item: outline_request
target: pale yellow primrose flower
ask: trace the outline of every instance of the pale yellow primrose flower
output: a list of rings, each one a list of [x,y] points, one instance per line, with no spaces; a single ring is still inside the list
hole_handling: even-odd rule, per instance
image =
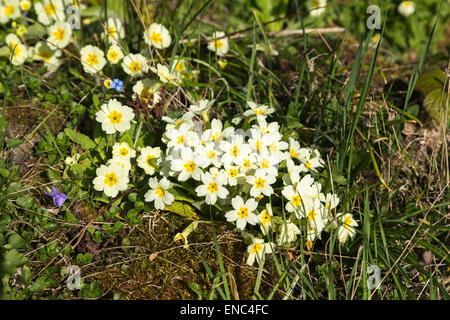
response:
[[[96,113],[96,120],[102,124],[102,129],[108,134],[112,134],[116,132],[123,132],[129,129],[131,125],[130,123],[135,115],[133,111],[130,107],[124,106],[118,101],[115,99],[111,99],[108,103],[101,106],[101,110]]]
[[[86,73],[94,74],[100,72],[106,64],[106,60],[104,57],[104,52],[100,48],[91,45],[87,45],[80,50],[81,60],[83,68]]]
[[[144,195],[145,201],[150,202],[154,202],[155,208],[160,210],[164,210],[165,206],[174,203],[174,197],[168,190],[170,187],[170,182],[164,177],[159,182],[157,178],[149,178],[149,185],[151,189]]]
[[[212,51],[217,53],[218,56],[222,56],[226,54],[228,52],[229,48],[228,38],[224,37],[225,33],[221,31],[217,31],[213,33],[211,38],[213,39],[207,46],[208,50]]]
[[[141,76],[148,71],[149,67],[148,63],[146,58],[140,54],[129,54],[123,58],[122,63],[122,67],[124,71],[128,74],[133,77]]]
[[[148,29],[147,32],[144,32],[144,40],[148,45],[153,46],[158,49],[163,49],[169,47],[171,43],[171,37],[166,27],[161,24],[153,23],[152,23]]]
[[[263,239],[256,238],[252,239],[252,244],[249,245],[247,249],[249,255],[247,259],[247,265],[253,266],[255,259],[260,265],[261,261],[263,261],[265,254],[269,254],[273,252],[274,247],[274,243],[265,243]]]
[[[412,1],[403,1],[399,4],[398,8],[398,12],[402,15],[406,17],[410,16],[411,15],[415,12],[415,3]]]
[[[98,168],[96,172],[97,176],[93,181],[94,189],[98,191],[102,191],[109,197],[116,197],[119,191],[123,191],[127,189],[129,180],[128,173],[122,166],[115,164],[111,164],[108,166],[102,165]]]
[[[140,156],[137,159],[137,163],[140,168],[144,169],[146,174],[152,175],[155,173],[155,169],[154,164],[155,160],[161,157],[161,149],[158,147],[153,148],[151,147],[146,147],[142,148],[140,152],[141,152]]]
[[[111,64],[116,64],[120,62],[124,56],[124,55],[121,48],[119,46],[113,45],[108,49],[106,56],[108,60]]]

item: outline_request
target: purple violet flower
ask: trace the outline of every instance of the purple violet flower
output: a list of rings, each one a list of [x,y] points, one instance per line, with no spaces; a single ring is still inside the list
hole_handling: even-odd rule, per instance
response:
[[[67,198],[67,197],[64,193],[60,193],[56,187],[52,186],[53,190],[53,192],[51,193],[45,192],[45,194],[52,197],[54,202],[54,204],[55,206],[61,208],[64,203]]]

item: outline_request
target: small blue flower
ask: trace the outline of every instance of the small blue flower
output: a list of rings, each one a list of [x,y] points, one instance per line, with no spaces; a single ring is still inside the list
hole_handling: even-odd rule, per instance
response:
[[[55,206],[61,208],[64,203],[67,198],[67,197],[64,193],[60,193],[57,188],[53,186],[53,192],[51,193],[45,192],[45,194],[52,197],[54,202],[54,204]]]
[[[123,81],[122,81],[118,79],[113,79],[115,80],[111,83],[110,88],[116,89],[117,92],[122,92],[123,90]]]

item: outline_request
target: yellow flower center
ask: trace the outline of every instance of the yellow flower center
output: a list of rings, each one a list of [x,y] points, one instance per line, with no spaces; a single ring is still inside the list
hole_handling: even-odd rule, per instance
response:
[[[124,157],[125,157],[129,154],[129,150],[126,148],[124,147],[119,150],[119,154]]]
[[[249,168],[251,165],[250,160],[248,159],[244,159],[243,165],[245,168]]]
[[[258,178],[255,182],[255,186],[258,188],[263,188],[265,184],[266,180],[265,180],[260,177],[261,178]]]
[[[148,155],[146,158],[146,164],[147,162],[148,166],[153,167],[153,162],[152,160],[156,158],[152,155]]]
[[[98,64],[99,62],[98,58],[96,54],[89,53],[87,59],[86,57],[86,61],[91,67]]]
[[[160,198],[162,198],[163,197],[165,192],[164,191],[161,187],[156,187],[155,192],[156,195]]]
[[[308,219],[313,220],[311,221],[315,221],[315,216],[316,218],[317,214],[314,210],[311,210],[308,214]]]
[[[233,156],[233,157],[237,157],[240,150],[236,144],[231,150],[231,152]]]
[[[189,161],[183,165],[187,173],[194,171],[196,166],[194,162],[193,161]]]
[[[270,164],[270,163],[271,162],[266,159],[264,159],[261,163],[261,167],[265,169],[269,168]]]
[[[259,254],[259,253],[263,248],[261,244],[257,242],[252,246],[252,254]]]
[[[118,58],[118,54],[117,52],[113,50],[114,51],[110,51],[109,50],[108,55],[109,60],[114,61]]]
[[[294,195],[291,200],[292,205],[296,207],[299,207],[302,201],[301,197],[298,195]]]
[[[236,177],[238,173],[237,169],[231,168],[230,168],[229,172],[229,176],[232,178]]]
[[[345,228],[350,230],[351,229],[351,225],[353,221],[350,217],[351,216],[347,216],[344,220],[344,226]]]
[[[121,123],[121,122],[123,115],[116,110],[115,110],[109,114],[108,117],[108,118],[112,124],[117,124]]]
[[[214,159],[216,155],[216,152],[212,150],[210,150],[207,154],[207,158],[210,159]]]
[[[118,183],[118,179],[115,173],[113,172],[105,175],[104,183],[110,187],[112,187],[116,184]]]
[[[218,188],[217,183],[210,183],[207,188],[208,191],[212,194],[218,191]]]
[[[13,14],[15,10],[14,6],[12,5],[7,5],[4,9],[3,11],[5,16],[7,16],[7,17]]]
[[[220,40],[215,40],[214,42],[214,46],[219,49],[221,49],[223,46],[223,42]]]
[[[139,62],[131,62],[129,68],[132,72],[136,73],[141,71],[142,70],[141,66]]]
[[[240,208],[237,213],[238,216],[243,219],[249,215],[248,210],[248,208],[244,207],[240,207]]]
[[[153,32],[151,36],[152,43],[153,42],[158,43],[158,44],[162,42],[162,37],[160,33],[154,32]]]
[[[115,27],[113,26],[109,26],[107,30],[108,34],[109,37],[114,38],[117,33],[117,31]]]
[[[178,62],[176,66],[176,71],[180,72],[185,70],[185,67],[184,62]]]
[[[53,33],[54,39],[56,41],[60,41],[64,40],[64,37],[65,33],[63,29],[59,28]]]
[[[312,163],[310,162],[306,163],[305,166],[309,169],[312,165]]]
[[[413,4],[409,1],[404,1],[403,4],[405,7],[408,7],[412,5]]]
[[[151,93],[152,95],[151,89],[147,87],[144,87],[141,91],[141,95],[140,95],[142,100],[147,101],[148,101],[148,98],[149,100]]]
[[[50,59],[52,54],[50,51],[46,50],[43,50],[39,52],[38,55],[41,58],[46,62],[49,62]]]
[[[179,136],[177,140],[177,144],[182,144],[186,143],[186,140],[184,135],[180,135],[182,136]]]
[[[52,4],[50,3],[45,6],[45,10],[46,14],[50,16],[50,15],[54,15],[55,13],[55,6]]]
[[[255,109],[254,113],[257,115],[264,115],[264,110],[262,108],[258,108],[256,109]]]
[[[267,210],[262,211],[261,220],[264,225],[268,223],[271,223],[271,217],[268,213]]]
[[[13,53],[15,57],[19,56],[19,54],[20,54],[22,50],[20,48],[18,44],[12,42],[11,45],[11,47],[13,51]]]
[[[292,158],[295,158],[299,156],[299,153],[295,152],[295,149],[291,148],[289,152]]]

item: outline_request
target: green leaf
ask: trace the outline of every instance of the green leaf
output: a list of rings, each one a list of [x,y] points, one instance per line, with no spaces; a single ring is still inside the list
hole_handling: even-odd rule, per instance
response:
[[[89,150],[96,147],[96,145],[94,141],[93,141],[87,136],[81,133],[79,133],[67,127],[64,131],[67,135],[72,141],[81,145],[81,147],[85,150]]]
[[[22,140],[13,138],[11,139],[9,139],[7,143],[7,147],[10,148],[14,148],[22,144],[23,142]]]
[[[186,217],[190,219],[199,219],[198,215],[193,211],[192,207],[188,204],[182,202],[176,201],[169,206],[166,206],[164,210],[175,213],[181,216]]]
[[[445,80],[444,73],[441,69],[436,69],[429,71],[422,74],[419,78],[414,89],[420,91],[425,95],[437,89],[443,89]]]
[[[7,244],[3,246],[7,249],[19,249],[24,248],[26,243],[24,239],[18,234],[15,232],[14,232],[8,236],[7,240]]]
[[[11,274],[15,274],[17,271],[17,267],[26,264],[29,260],[16,250],[12,249],[2,253],[0,253],[0,274],[5,273]]]
[[[445,102],[448,98],[448,93],[444,92],[442,88],[436,89],[427,94],[423,103],[425,109],[431,116],[434,119],[439,123],[441,118],[441,113],[445,113]],[[450,108],[448,112],[449,117],[447,118],[450,123]]]

